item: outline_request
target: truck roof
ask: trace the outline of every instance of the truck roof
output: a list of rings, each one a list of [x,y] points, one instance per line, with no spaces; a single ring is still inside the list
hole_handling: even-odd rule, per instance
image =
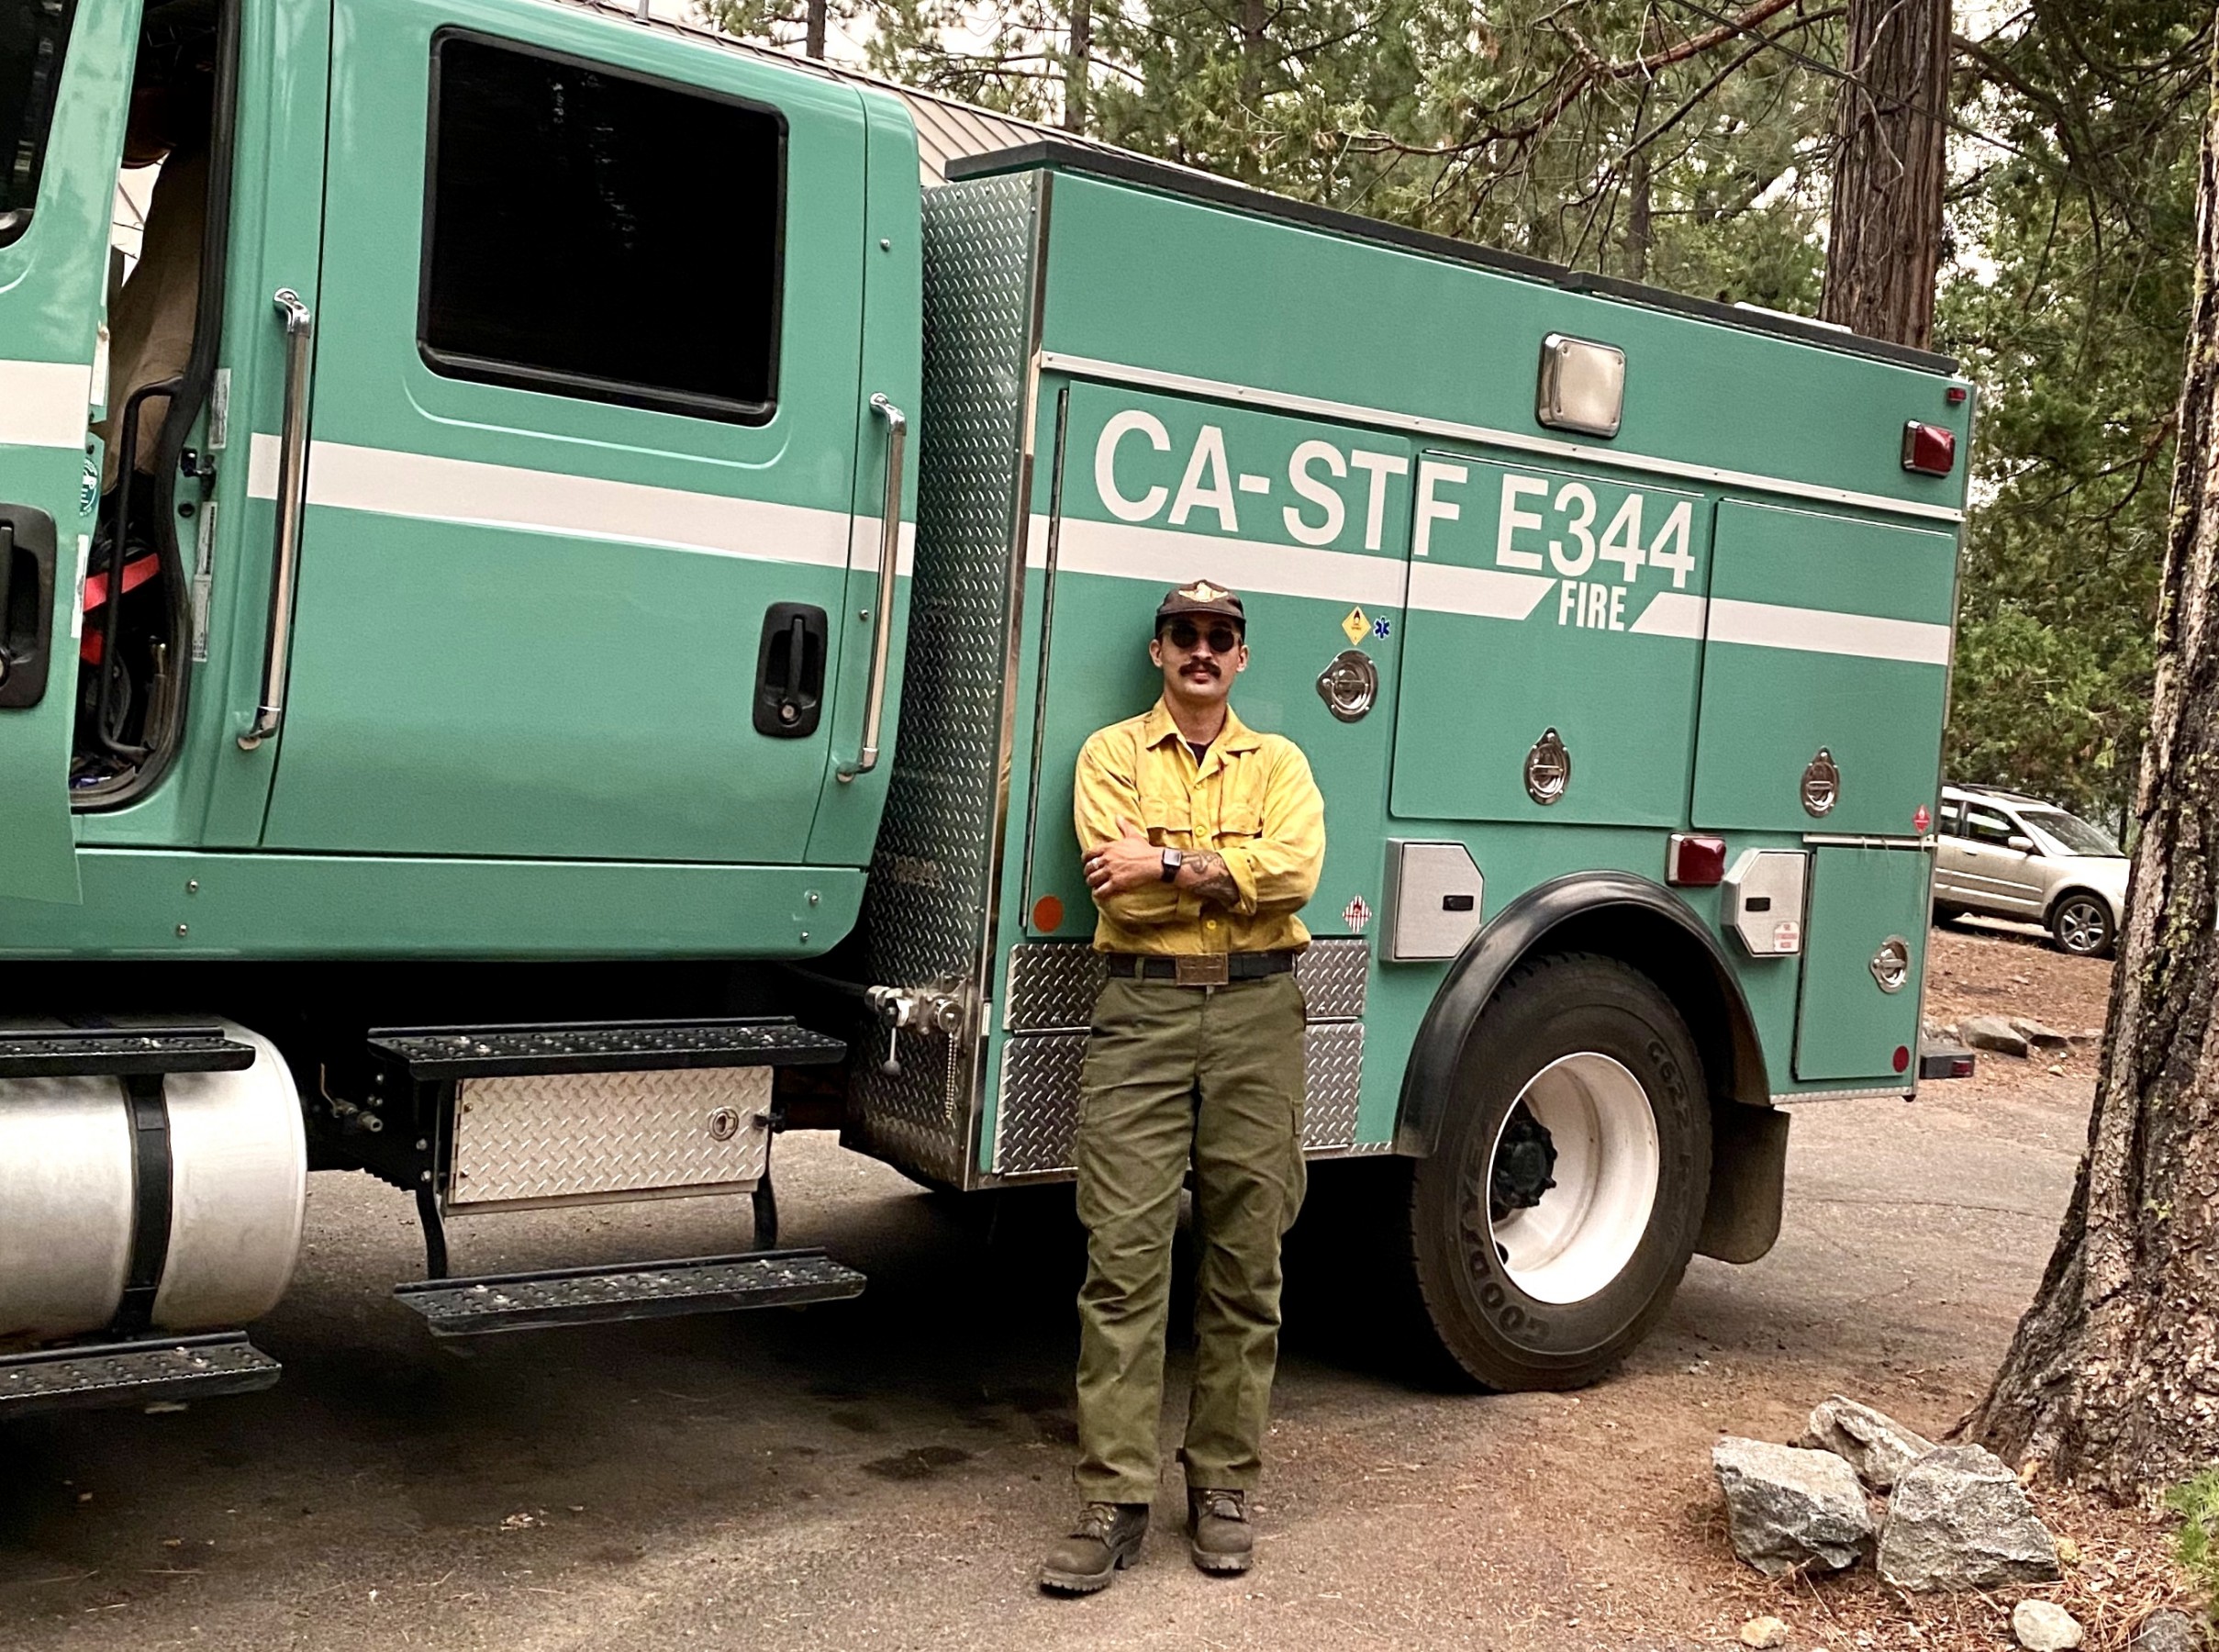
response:
[[[874,89],[904,104],[918,135],[921,174],[927,184],[1042,167],[1081,173],[1293,223],[1344,238],[1380,243],[1559,287],[1938,374],[1955,374],[1959,363],[1947,355],[1869,338],[1814,319],[1688,295],[1305,202],[841,65],[744,42],[699,25],[651,17],[643,19],[626,0],[552,0],[804,72]]]

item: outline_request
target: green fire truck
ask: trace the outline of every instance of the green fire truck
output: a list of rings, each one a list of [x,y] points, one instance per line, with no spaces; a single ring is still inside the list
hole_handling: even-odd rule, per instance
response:
[[[975,1195],[1070,1176],[1079,1066],[1098,967],[1071,821],[1073,760],[1087,732],[1149,703],[1148,618],[1165,586],[1202,575],[1244,595],[1254,651],[1239,710],[1306,751],[1326,798],[1329,847],[1303,958],[1310,1153],[1384,1159],[1386,1223],[1433,1334],[1484,1385],[1566,1388],[1600,1376],[1662,1313],[1692,1253],[1747,1263],[1778,1235],[1790,1101],[1912,1092],[1971,394],[1948,360],[1764,311],[1686,297],[1318,208],[586,0],[24,0],[0,30],[0,1412],[258,1388],[279,1372],[246,1335],[293,1273],[309,1170],[368,1172],[416,1201],[429,1267],[396,1293],[442,1335],[841,1297],[864,1285],[836,1256],[777,1247],[769,1161],[779,1131],[817,1127],[929,1184]],[[517,1211],[753,1192],[754,1249],[516,1278],[457,1275],[450,1232]]]

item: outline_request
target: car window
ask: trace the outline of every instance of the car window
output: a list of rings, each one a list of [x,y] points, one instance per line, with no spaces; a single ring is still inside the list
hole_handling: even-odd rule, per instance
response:
[[[1968,804],[1966,809],[1964,835],[1976,842],[2004,847],[2009,837],[2017,833],[2018,829],[2006,816]]]
[[[775,410],[786,130],[775,110],[463,36],[446,35],[436,43],[428,245],[422,277],[420,345],[434,371],[565,395],[740,422],[764,423]],[[677,307],[668,301],[674,285],[699,300]],[[714,162],[717,184],[705,187],[697,166]]]
[[[1962,835],[1962,815],[1963,806],[1959,801],[1952,799],[1943,799],[1937,817],[1940,831],[1944,835],[1957,836]]]
[[[49,130],[60,84],[63,58],[76,0],[21,0],[0,14],[0,246],[15,240],[28,226],[37,199]]]
[[[2028,810],[2024,818],[2040,837],[2050,840],[2058,852],[2065,854],[2118,857],[2124,853],[2110,835],[2092,824],[2060,809]]]

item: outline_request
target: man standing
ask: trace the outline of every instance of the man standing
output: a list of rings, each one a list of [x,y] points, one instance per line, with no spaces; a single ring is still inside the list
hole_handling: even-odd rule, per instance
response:
[[[1303,753],[1285,737],[1251,732],[1229,707],[1232,680],[1248,664],[1243,605],[1232,592],[1200,579],[1169,593],[1159,608],[1149,656],[1163,673],[1163,695],[1150,711],[1092,734],[1076,765],[1076,825],[1098,915],[1094,944],[1110,965],[1086,1054],[1076,1152],[1078,1212],[1089,1234],[1077,1386],[1081,1457],[1076,1476],[1086,1507],[1074,1531],[1042,1563],[1043,1588],[1081,1594],[1104,1588],[1139,1553],[1156,1482],[1172,1248],[1180,1189],[1192,1165],[1199,1256],[1194,1383],[1183,1450],[1192,1558],[1206,1572],[1244,1572],[1253,1552],[1246,1499],[1258,1477],[1280,1321],[1280,1244],[1302,1200],[1303,1006],[1292,966],[1310,937],[1296,915],[1317,887],[1323,853],[1322,802]]]

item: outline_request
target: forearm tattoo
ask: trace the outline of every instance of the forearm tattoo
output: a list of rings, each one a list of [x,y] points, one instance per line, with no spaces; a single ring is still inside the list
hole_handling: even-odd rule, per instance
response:
[[[1221,855],[1213,852],[1189,852],[1185,857],[1182,870],[1187,876],[1182,879],[1193,892],[1206,899],[1228,905],[1236,903],[1239,897],[1237,884]]]

